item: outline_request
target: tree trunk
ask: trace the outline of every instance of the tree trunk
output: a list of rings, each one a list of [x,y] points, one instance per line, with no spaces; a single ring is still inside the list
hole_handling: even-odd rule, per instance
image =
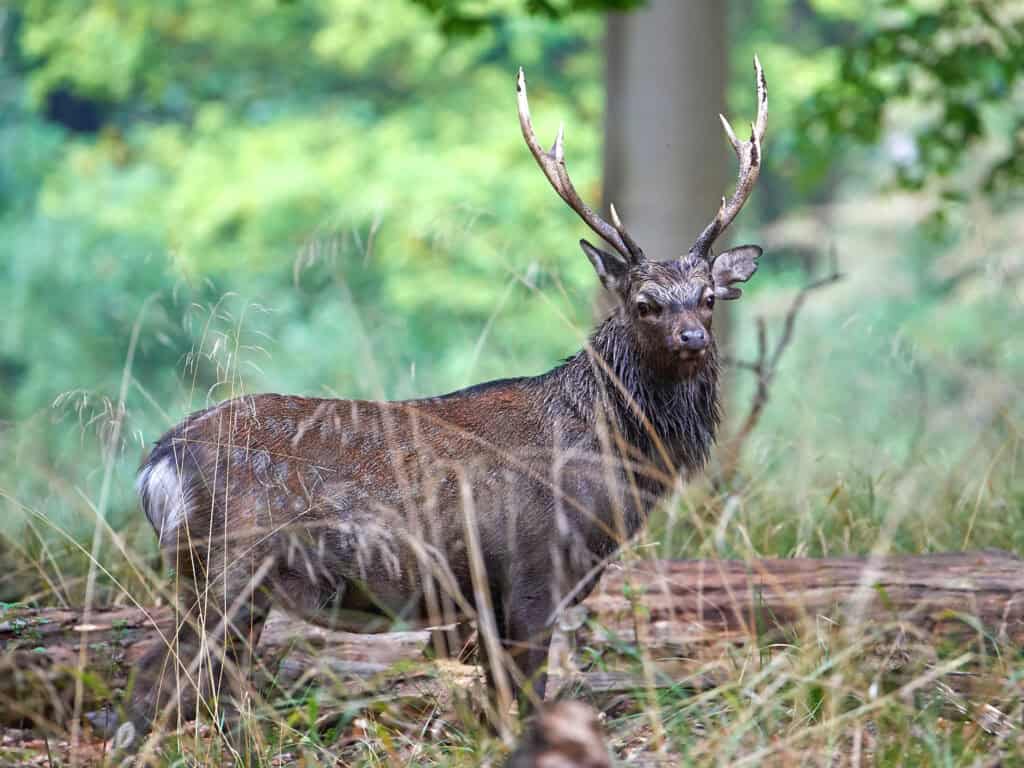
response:
[[[611,566],[596,591],[574,613],[579,644],[611,649],[640,640],[643,654],[657,662],[657,674],[642,681],[626,673],[586,673],[573,679],[599,697],[645,684],[665,685],[685,677],[691,686],[710,687],[727,678],[737,653],[758,654],[781,639],[841,637],[890,643],[895,633],[951,648],[958,644],[1024,646],[1024,562],[1008,553],[986,551],[868,559],[857,558],[736,561],[655,561]],[[0,722],[67,723],[81,643],[86,642],[87,662],[85,670],[87,709],[94,709],[115,698],[146,646],[172,630],[172,611],[165,608],[126,608],[93,612],[90,625],[82,625],[80,611],[10,608],[0,615],[0,686]],[[312,683],[327,686],[336,682],[347,696],[393,699],[445,696],[479,678],[475,668],[453,662],[429,663],[424,656],[430,633],[423,631],[364,636],[326,630],[274,613],[259,644],[260,679],[269,696],[292,694]],[[275,691],[265,684],[273,678]]]
[[[718,0],[654,0],[635,12],[608,15],[606,45],[606,90],[604,168],[604,207],[613,202],[626,225],[650,258],[663,260],[684,255],[705,224],[712,219],[728,182],[728,150],[717,115],[725,112],[726,56],[726,4]],[[716,339],[723,341],[725,315],[716,310]]]
[[[725,111],[726,56],[724,4],[715,0],[695,0],[683,4],[670,0],[656,0],[636,12],[609,15],[607,34],[605,145],[605,204],[614,202],[625,221],[651,257],[663,259],[683,255],[704,226],[713,216],[726,185],[727,148],[717,116]]]

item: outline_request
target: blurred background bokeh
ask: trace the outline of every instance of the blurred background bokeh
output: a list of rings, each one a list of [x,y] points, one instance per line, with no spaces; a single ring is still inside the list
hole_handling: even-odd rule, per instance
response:
[[[117,578],[123,551],[155,567],[155,541],[133,497],[134,471],[150,443],[186,413],[239,392],[402,398],[445,392],[488,378],[543,372],[579,347],[599,306],[596,279],[575,242],[586,232],[543,179],[523,144],[515,113],[514,76],[525,67],[538,134],[551,138],[564,120],[569,168],[585,199],[617,202],[635,236],[659,259],[685,251],[736,172],[716,116],[724,108],[739,130],[753,115],[752,56],[758,53],[772,89],[766,171],[729,239],[763,243],[762,269],[731,312],[728,355],[739,362],[756,356],[756,318],[763,317],[770,346],[781,336],[794,295],[838,260],[844,280],[807,296],[774,379],[766,407],[734,473],[702,480],[669,507],[650,535],[659,552],[674,556],[792,556],[997,546],[1024,552],[1024,264],[1020,185],[1024,169],[1024,9],[1010,0],[739,0],[684,3],[581,0],[243,0],[228,5],[197,0],[25,0],[0,5],[0,599],[76,603],[98,519],[103,564]],[[727,437],[747,415],[755,381],[742,366],[729,373]],[[101,591],[105,600],[126,600],[123,589]]]

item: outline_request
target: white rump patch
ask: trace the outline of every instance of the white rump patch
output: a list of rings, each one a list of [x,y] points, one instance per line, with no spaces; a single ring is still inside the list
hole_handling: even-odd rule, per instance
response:
[[[141,497],[145,500],[144,511],[158,535],[158,539],[162,543],[165,535],[171,534],[183,523],[187,516],[191,500],[184,487],[171,457],[167,457],[154,465],[146,465],[139,474],[136,486]]]

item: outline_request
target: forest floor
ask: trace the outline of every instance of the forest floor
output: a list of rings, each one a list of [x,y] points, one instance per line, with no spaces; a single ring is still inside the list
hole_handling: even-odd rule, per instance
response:
[[[616,565],[582,606],[578,625],[556,636],[549,688],[556,698],[586,702],[598,713],[605,742],[617,765],[1024,765],[1024,654],[1024,572],[1020,558],[988,550],[919,556],[733,561],[641,561]],[[151,763],[158,766],[241,765],[282,766],[467,766],[503,764],[522,727],[515,717],[489,717],[479,667],[458,661],[430,660],[431,634],[425,631],[365,636],[322,630],[274,613],[259,645],[260,668],[242,713],[242,738],[228,743],[209,719],[184,723],[161,741]],[[79,611],[4,605],[0,617],[0,722],[0,766],[112,766],[112,743],[94,734],[85,719],[78,734],[69,733],[73,696],[79,695],[81,712],[123,698],[138,657],[174,617],[167,608],[115,608],[91,613],[87,622]],[[80,646],[89,655],[85,675],[74,671]]]

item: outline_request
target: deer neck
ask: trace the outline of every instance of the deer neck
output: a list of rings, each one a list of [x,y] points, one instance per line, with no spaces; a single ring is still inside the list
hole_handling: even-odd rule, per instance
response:
[[[568,360],[557,372],[562,391],[579,417],[591,424],[605,423],[620,434],[632,448],[662,468],[668,460],[672,472],[688,475],[702,468],[708,458],[720,420],[718,393],[719,370],[716,350],[712,342],[705,364],[691,376],[684,378],[669,378],[659,375],[643,361],[630,324],[618,311],[612,314],[596,328],[587,347]]]

